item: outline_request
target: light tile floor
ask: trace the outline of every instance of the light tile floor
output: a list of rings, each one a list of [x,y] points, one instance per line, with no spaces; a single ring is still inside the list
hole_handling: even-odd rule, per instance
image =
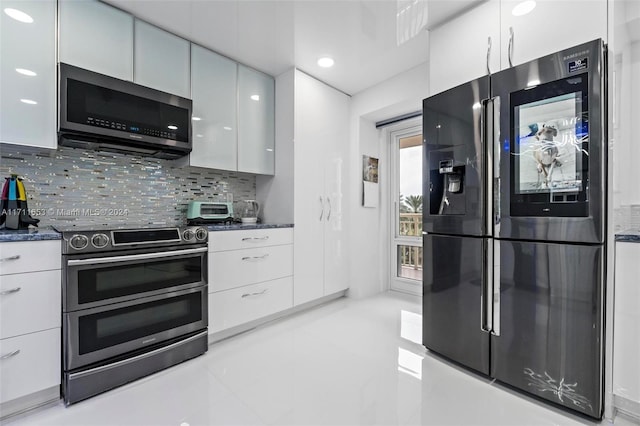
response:
[[[344,298],[270,324],[211,346],[205,355],[151,376],[66,408],[61,403],[8,421],[11,426],[28,425],[119,425],[162,425],[181,426],[212,425],[554,425],[581,425],[593,423],[538,403],[434,357],[419,344],[421,337],[421,298],[392,292],[361,300]],[[616,420],[615,425],[631,425],[623,420]]]

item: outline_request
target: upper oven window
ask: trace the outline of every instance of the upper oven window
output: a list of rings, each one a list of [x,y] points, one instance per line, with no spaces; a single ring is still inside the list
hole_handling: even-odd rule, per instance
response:
[[[204,267],[203,254],[196,254],[183,257],[165,258],[131,262],[127,261],[107,263],[90,266],[84,266],[76,272],[77,281],[78,305],[144,293],[192,284],[201,284],[206,283]]]
[[[589,129],[589,119],[587,73],[525,89],[511,94],[511,138],[514,142],[511,146],[511,216],[568,216],[579,217],[588,215]]]

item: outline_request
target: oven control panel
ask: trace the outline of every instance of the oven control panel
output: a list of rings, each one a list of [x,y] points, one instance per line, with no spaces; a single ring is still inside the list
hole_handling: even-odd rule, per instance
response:
[[[62,233],[62,254],[96,253],[135,249],[136,248],[178,246],[207,243],[208,239],[208,231],[205,227],[195,226],[185,226],[187,227],[164,228],[103,229],[73,229],[57,230]]]

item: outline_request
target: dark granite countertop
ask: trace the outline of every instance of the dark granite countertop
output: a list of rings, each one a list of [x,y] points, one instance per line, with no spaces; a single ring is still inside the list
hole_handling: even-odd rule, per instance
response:
[[[33,228],[17,230],[0,229],[0,242],[34,241],[51,240],[61,240],[61,234],[57,232],[50,227],[43,227],[41,228]]]
[[[218,231],[237,230],[269,229],[274,228],[291,228],[295,226],[292,224],[284,224],[268,223],[246,224],[237,223],[228,225],[222,224],[216,224],[208,225],[207,228],[210,232]]]
[[[620,231],[615,233],[615,242],[631,242],[640,243],[640,230],[636,229],[630,229],[628,230]]]

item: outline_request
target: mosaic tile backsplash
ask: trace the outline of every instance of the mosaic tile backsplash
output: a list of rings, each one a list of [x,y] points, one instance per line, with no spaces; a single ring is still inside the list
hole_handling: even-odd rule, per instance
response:
[[[205,169],[178,165],[175,161],[62,147],[52,152],[31,151],[3,144],[0,148],[0,178],[16,174],[23,179],[32,216],[41,220],[39,226],[62,224],[119,226],[124,225],[181,225],[186,223],[187,203],[192,200],[224,201],[232,193],[236,215],[240,212],[240,201],[247,199],[256,199],[256,180],[254,175],[250,174]]]

